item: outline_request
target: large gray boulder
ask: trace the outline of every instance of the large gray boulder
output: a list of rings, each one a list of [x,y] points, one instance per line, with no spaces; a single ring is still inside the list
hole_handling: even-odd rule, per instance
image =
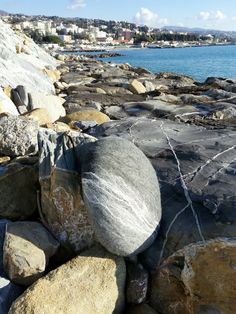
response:
[[[0,116],[0,155],[7,155],[13,157],[28,155],[36,154],[38,150],[37,140],[37,136],[39,127],[37,122],[28,119],[23,117],[11,116],[3,115],[5,116]]]
[[[141,151],[132,143],[128,141],[114,137],[109,137],[84,146],[79,150],[79,154],[81,166],[82,184],[84,200],[86,206],[98,241],[108,250],[118,255],[125,256],[139,253],[148,247],[154,241],[161,216],[161,207],[159,186],[157,177],[154,169],[149,161]]]

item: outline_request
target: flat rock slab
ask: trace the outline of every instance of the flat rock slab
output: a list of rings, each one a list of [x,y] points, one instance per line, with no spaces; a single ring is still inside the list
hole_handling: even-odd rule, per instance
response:
[[[118,314],[123,312],[125,299],[124,291],[126,274],[125,263],[123,259],[112,255],[106,252],[102,249],[92,249],[83,254],[83,256],[79,256],[50,273],[27,289],[25,293],[12,305],[9,314],[35,313],[40,314],[53,314],[57,313],[78,314],[90,313],[99,314]]]
[[[37,140],[37,136],[39,128],[38,123],[23,117],[11,116],[0,116],[0,154],[9,156],[14,157],[26,155],[32,155],[37,153],[38,149]]]
[[[236,188],[235,184],[236,168],[236,132],[231,130],[206,130],[205,128],[188,125],[163,119],[154,120],[143,118],[130,118],[118,121],[108,122],[94,129],[91,133],[97,136],[118,136],[129,140],[136,144],[150,159],[157,173],[161,186],[161,195],[163,210],[163,216],[160,233],[155,243],[148,251],[144,259],[150,267],[156,267],[159,261],[163,256],[167,256],[191,242],[196,242],[204,238],[209,239],[221,236],[236,236],[235,225],[236,221],[235,204]]]
[[[152,280],[150,301],[150,305],[160,313],[172,314],[174,308],[174,313],[178,314],[201,313],[225,313],[232,314],[236,312],[236,303],[235,296],[236,283],[233,279],[235,276],[236,254],[236,243],[234,239],[221,238],[202,243],[192,244],[177,252],[164,261],[159,271],[152,275]]]

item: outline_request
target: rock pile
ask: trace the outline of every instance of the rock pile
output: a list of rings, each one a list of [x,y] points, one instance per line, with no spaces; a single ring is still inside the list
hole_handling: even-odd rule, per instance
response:
[[[10,88],[1,82],[0,99],[0,281],[1,292],[0,303],[0,313],[48,313],[105,313],[151,313],[221,313],[234,314],[236,310],[233,280],[236,262],[235,252],[236,222],[235,206],[236,146],[236,81],[218,78],[208,78],[203,84],[188,77],[172,73],[153,74],[144,69],[93,60],[86,60],[75,57],[58,58],[62,60],[56,71],[48,69],[43,74],[50,76],[51,92],[56,91],[57,96],[41,90],[32,90],[26,81],[10,84]],[[17,46],[16,55],[24,54],[24,47]]]

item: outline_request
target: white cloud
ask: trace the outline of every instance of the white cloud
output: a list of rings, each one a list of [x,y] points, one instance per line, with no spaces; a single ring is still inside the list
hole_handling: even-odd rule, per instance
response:
[[[208,20],[210,17],[210,12],[206,12],[202,11],[201,13],[200,11],[199,18],[199,19],[204,20]]]
[[[146,25],[150,27],[157,27],[161,26],[166,25],[168,24],[168,20],[165,18],[160,18],[157,13],[153,12],[147,8],[141,8],[139,12],[136,13],[135,18],[135,22],[140,25]]]
[[[232,21],[236,21],[236,16],[234,16],[233,18],[232,16]]]
[[[73,0],[69,1],[72,3],[66,8],[73,10],[82,8],[86,6],[85,0]]]
[[[200,12],[199,16],[198,17],[199,20],[210,21],[218,21],[223,20],[227,17],[226,16],[222,11],[218,10],[213,12],[204,11]]]
[[[223,11],[217,10],[215,14],[215,19],[218,20],[222,20],[226,18],[226,15],[222,12]]]

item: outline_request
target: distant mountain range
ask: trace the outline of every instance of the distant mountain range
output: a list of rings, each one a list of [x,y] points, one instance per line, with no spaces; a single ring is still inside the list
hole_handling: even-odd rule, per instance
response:
[[[169,31],[180,32],[188,32],[203,35],[211,34],[216,36],[219,37],[223,37],[228,36],[232,38],[236,38],[236,31],[226,31],[210,29],[196,28],[192,28],[176,26],[166,26],[161,29],[165,30],[164,29]]]
[[[0,10],[0,16],[4,16],[9,15],[8,13],[2,10]]]

